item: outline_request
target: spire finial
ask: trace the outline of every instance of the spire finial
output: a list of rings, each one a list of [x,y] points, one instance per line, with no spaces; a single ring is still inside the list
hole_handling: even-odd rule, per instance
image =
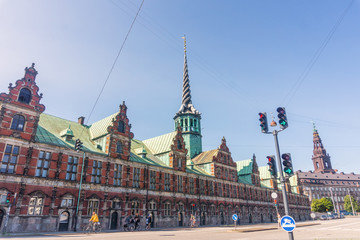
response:
[[[186,35],[184,34],[185,35],[181,38],[184,39],[184,52],[186,56],[186,50],[187,52],[186,45]]]
[[[316,128],[315,123],[314,121],[311,121],[313,125],[313,131],[316,132],[317,132]]]

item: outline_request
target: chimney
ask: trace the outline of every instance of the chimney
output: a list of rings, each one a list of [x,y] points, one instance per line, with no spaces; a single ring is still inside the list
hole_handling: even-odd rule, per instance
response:
[[[82,116],[78,118],[78,123],[82,125],[84,125],[84,121],[85,117]]]

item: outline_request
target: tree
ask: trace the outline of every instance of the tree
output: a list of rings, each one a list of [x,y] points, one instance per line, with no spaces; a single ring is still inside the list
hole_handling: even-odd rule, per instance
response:
[[[311,204],[311,208],[313,212],[323,212],[332,211],[334,208],[332,201],[328,198],[323,198],[319,199],[314,199]]]
[[[353,212],[352,209],[351,203],[352,202],[353,203],[353,207],[355,212],[360,210],[360,207],[358,203],[352,195],[351,197],[351,201],[350,203],[350,195],[346,195],[344,199],[344,209],[347,211],[352,213]]]

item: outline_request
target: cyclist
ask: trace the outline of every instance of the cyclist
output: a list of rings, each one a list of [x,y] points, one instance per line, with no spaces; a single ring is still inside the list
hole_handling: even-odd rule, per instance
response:
[[[196,225],[196,219],[194,215],[192,214],[191,213],[190,220],[191,227],[195,227]]]
[[[93,232],[95,232],[96,225],[99,224],[99,220],[98,216],[95,211],[93,211],[92,216],[89,221],[89,224],[92,223]]]

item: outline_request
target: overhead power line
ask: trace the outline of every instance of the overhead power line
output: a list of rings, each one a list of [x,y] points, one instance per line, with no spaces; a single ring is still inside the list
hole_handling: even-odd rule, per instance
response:
[[[99,100],[108,81],[111,75],[119,57],[128,38],[136,20],[143,5],[144,1],[145,0],[142,0],[142,1],[131,24],[129,29],[123,41],[121,46],[113,63],[106,78],[102,87],[93,106],[87,119],[86,124],[87,125],[90,119]],[[84,128],[79,137],[80,138],[84,130]]]
[[[342,13],[328,34],[323,41],[306,66],[304,70],[301,74],[288,93],[287,93],[282,102],[284,106],[288,106],[291,101],[302,84],[307,77],[317,61],[321,55],[336,31],[346,15],[348,11],[351,7],[354,1],[355,0],[351,0],[351,1]]]

